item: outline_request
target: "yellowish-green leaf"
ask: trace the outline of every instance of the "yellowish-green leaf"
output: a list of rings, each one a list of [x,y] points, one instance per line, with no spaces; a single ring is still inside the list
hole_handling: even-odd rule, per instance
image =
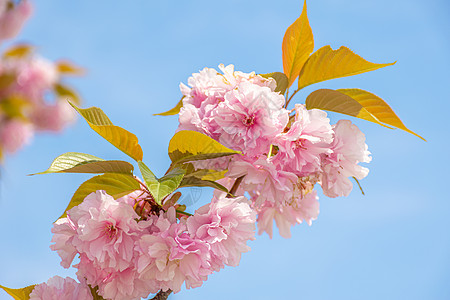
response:
[[[220,184],[214,181],[206,180],[201,179],[194,176],[184,177],[179,187],[188,187],[192,186],[199,187],[211,187],[224,192],[228,194],[229,192],[227,188]]]
[[[10,72],[6,72],[0,75],[0,90],[3,90],[7,88],[16,81],[16,74]]]
[[[353,52],[348,48],[343,46],[336,50],[334,50],[329,46],[324,46],[311,55],[304,65],[299,75],[298,88],[301,89],[312,84],[332,79],[355,75],[371,71],[395,64],[395,62],[383,64],[373,63],[366,60]]]
[[[130,175],[122,174],[109,173],[107,174],[99,175],[92,178],[88,180],[81,184],[74,194],[69,204],[60,218],[65,217],[67,211],[76,206],[82,203],[85,198],[90,194],[99,190],[104,190],[107,194],[111,196],[115,199],[122,197],[129,194],[134,191],[139,190],[141,187],[140,183],[134,176]]]
[[[138,139],[135,135],[124,129],[118,126],[115,126],[101,109],[96,107],[92,107],[87,109],[82,109],[77,107],[71,103],[71,104],[83,117],[88,123],[91,128],[101,136],[117,148],[137,161],[141,161],[143,157],[142,147],[138,143]]]
[[[227,172],[227,170],[222,171],[212,170],[206,170],[208,171],[205,175],[201,176],[202,181],[203,180],[216,181],[225,177],[225,175]]]
[[[314,108],[331,111],[348,115],[370,121],[389,128],[391,126],[399,128],[415,135],[422,139],[424,139],[407,128],[398,117],[386,102],[373,94],[363,90],[357,89],[343,89],[337,90],[322,89],[315,91],[308,96],[305,103],[308,110]]]
[[[183,105],[183,101],[184,95],[175,107],[167,111],[162,113],[154,114],[155,116],[159,115],[160,116],[166,116],[175,115],[179,113],[181,108]]]
[[[198,132],[192,131],[178,131],[172,138],[169,144],[168,152],[173,165],[180,163],[191,161],[209,159],[241,153],[239,152],[228,148],[211,138]]]
[[[25,57],[29,55],[33,52],[35,48],[33,46],[26,44],[19,44],[21,45],[16,45],[10,48],[4,52],[3,57],[8,58],[21,58]]]
[[[57,70],[61,73],[65,75],[82,75],[85,73],[85,69],[82,68],[76,65],[71,62],[67,61],[60,61],[56,63]]]
[[[161,178],[157,178],[151,170],[141,161],[139,161],[138,164],[145,182],[150,192],[157,203],[161,205],[162,199],[174,191],[178,188],[185,174],[185,170],[179,168],[175,168],[171,170],[166,175]]]
[[[275,72],[266,74],[261,74],[259,75],[265,78],[272,78],[276,81],[277,85],[275,92],[278,92],[283,95],[288,87],[288,83],[289,84],[287,76],[283,73],[279,72]]]
[[[366,111],[381,122],[388,125],[399,128],[420,138],[425,141],[426,141],[423,137],[408,129],[401,120],[395,113],[392,109],[384,100],[370,92],[364,90],[358,89],[338,89],[337,91],[348,96],[349,96],[363,106]],[[361,112],[362,117],[367,120],[367,115],[363,115]]]
[[[298,76],[307,59],[314,49],[314,41],[312,32],[307,15],[307,9],[306,0],[304,2],[303,10],[299,18],[287,29],[283,39],[282,46],[283,70],[289,80],[288,87],[291,86]]]
[[[25,115],[26,110],[30,107],[30,102],[20,97],[12,95],[12,96],[3,99],[0,103],[0,111],[4,113],[7,116],[11,118],[18,118],[29,122],[28,118]]]
[[[185,163],[183,164],[177,165],[184,170],[185,170],[185,177],[189,176],[193,176],[206,180],[216,181],[223,178],[227,170],[220,171],[211,169],[198,169],[196,170],[192,163]]]
[[[35,285],[28,286],[24,288],[18,289],[14,289],[8,288],[4,286],[0,285],[0,289],[1,287],[2,289],[16,300],[26,300],[30,299],[30,294],[33,290],[35,286]]]
[[[113,160],[108,161],[89,154],[73,152],[68,152],[57,157],[46,171],[30,175],[54,173],[115,173],[132,174],[134,167],[129,163],[125,161]]]
[[[68,100],[77,104],[80,104],[81,102],[80,98],[78,95],[74,90],[67,86],[61,83],[58,83],[54,85],[54,90],[57,96],[61,98],[65,98],[65,100]]]

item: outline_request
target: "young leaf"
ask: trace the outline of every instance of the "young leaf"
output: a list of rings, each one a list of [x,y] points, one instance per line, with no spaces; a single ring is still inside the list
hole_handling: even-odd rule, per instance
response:
[[[202,160],[237,154],[241,153],[239,152],[228,148],[211,138],[198,132],[192,131],[178,131],[172,138],[169,144],[168,152],[173,165],[189,161]]]
[[[141,161],[139,161],[138,164],[145,182],[150,192],[157,203],[160,204],[162,199],[174,191],[178,188],[185,174],[185,170],[178,168],[174,168],[163,177],[158,179],[150,169]]]
[[[179,113],[181,108],[183,105],[183,101],[184,95],[175,107],[165,112],[157,114],[154,114],[154,116],[158,116],[156,115],[162,116],[166,116],[175,115]]]
[[[80,105],[81,101],[79,97],[75,91],[69,87],[61,83],[57,83],[54,85],[54,89],[57,96],[61,98],[67,98],[71,101],[76,103]]]
[[[18,289],[14,289],[8,288],[4,286],[0,285],[0,289],[1,287],[2,289],[16,300],[26,300],[30,299],[30,294],[33,290],[35,286],[35,285],[28,286],[24,288]]]
[[[220,184],[214,181],[206,180],[201,179],[194,176],[184,177],[179,187],[188,187],[192,186],[201,187],[211,187],[224,192],[228,194],[229,192],[227,188]]]
[[[82,68],[68,61],[60,61],[56,63],[57,70],[61,73],[67,75],[83,75],[85,72],[86,71]]]
[[[99,175],[92,178],[88,180],[81,184],[74,194],[70,202],[65,210],[63,214],[60,218],[65,217],[67,211],[83,202],[84,199],[90,194],[99,190],[103,190],[109,195],[110,195],[116,199],[124,196],[134,191],[139,190],[141,186],[140,182],[131,175],[109,173],[107,174]]]
[[[23,58],[29,55],[33,52],[35,48],[33,46],[26,44],[20,44],[12,47],[5,51],[3,55],[4,58]]]
[[[366,91],[358,89],[343,89],[337,90],[323,89],[319,89],[310,94],[307,98],[305,103],[307,109],[311,109],[316,108],[341,113],[363,119],[367,120],[392,129],[390,126],[399,128],[415,135],[422,139],[424,139],[408,129],[384,100]]]
[[[287,76],[283,73],[279,72],[275,72],[266,74],[261,74],[259,75],[265,78],[272,78],[276,81],[277,85],[275,92],[278,92],[283,95],[288,87],[288,83],[289,84]]]
[[[302,12],[299,18],[287,29],[283,39],[282,46],[283,70],[289,80],[288,87],[292,85],[295,80],[298,76],[307,59],[314,49],[314,41],[312,32],[307,15],[307,9],[306,0],[305,0]]]
[[[311,55],[304,65],[299,75],[298,88],[301,89],[312,84],[332,79],[360,74],[395,64],[395,63],[380,64],[368,62],[360,56],[351,51],[349,48],[343,46],[336,50],[334,50],[329,46],[324,46]]]
[[[129,162],[115,160],[107,161],[89,154],[73,152],[68,152],[57,157],[46,171],[30,175],[35,175],[53,173],[115,173],[132,174],[134,167]]]
[[[13,118],[18,118],[26,122],[29,122],[28,118],[24,115],[24,114],[31,105],[29,101],[24,99],[17,95],[11,95],[10,97],[4,98],[0,101],[0,111],[8,117]]]
[[[101,136],[117,148],[137,161],[141,161],[143,157],[142,147],[138,144],[138,140],[136,136],[128,131],[118,126],[115,126],[101,109],[96,107],[92,107],[87,109],[82,109],[69,102],[80,114],[88,122],[89,126]]]
[[[359,89],[338,89],[337,91],[346,95],[349,96],[360,104],[373,116],[383,123],[401,129],[418,137],[425,141],[426,141],[423,137],[408,129],[403,123],[400,118],[396,115],[392,109],[384,100],[373,94],[367,91]]]

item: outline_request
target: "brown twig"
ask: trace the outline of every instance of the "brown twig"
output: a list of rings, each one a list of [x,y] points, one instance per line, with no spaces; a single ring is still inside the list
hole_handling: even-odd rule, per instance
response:
[[[170,290],[164,291],[160,290],[151,300],[166,300],[168,297],[172,292],[172,290],[168,289]]]
[[[236,192],[245,175],[242,176],[238,178],[237,178],[229,192],[227,196],[225,197],[229,198],[232,198]]]

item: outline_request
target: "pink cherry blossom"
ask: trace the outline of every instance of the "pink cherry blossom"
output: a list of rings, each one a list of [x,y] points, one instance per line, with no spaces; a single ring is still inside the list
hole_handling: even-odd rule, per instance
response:
[[[145,281],[141,280],[135,268],[131,267],[120,271],[110,268],[99,267],[96,263],[89,259],[86,255],[82,254],[80,257],[80,262],[74,266],[78,269],[77,274],[79,279],[86,278],[87,283],[98,288],[98,294],[106,299],[125,300],[137,300],[148,297],[149,293],[156,293],[159,289],[159,288],[154,281]]]
[[[255,222],[255,213],[248,204],[248,200],[244,197],[228,198],[222,196],[220,197],[214,197],[211,202],[196,210],[195,214],[187,219],[187,224],[188,230],[192,237],[199,239],[207,243],[210,247],[212,266],[216,272],[225,266],[224,264],[231,266],[238,266],[241,257],[241,253],[248,252],[251,248],[245,244],[249,240],[254,240]]]
[[[0,41],[2,40],[14,38],[19,32],[23,26],[25,22],[30,16],[32,12],[32,8],[31,3],[27,0],[23,0],[16,4],[12,4],[12,1],[8,1],[2,0],[0,3]]]
[[[280,161],[284,170],[292,172],[300,176],[308,176],[320,170],[321,155],[325,153],[331,153],[328,144],[332,142],[333,132],[327,116],[326,112],[317,109],[307,110],[304,105],[296,104],[295,109],[295,119],[288,132],[280,134],[274,143],[280,148],[274,159]]]
[[[202,284],[212,272],[209,261],[210,257],[208,245],[203,241],[191,238],[187,232],[185,224],[181,223],[172,223],[162,214],[153,224],[151,233],[142,235],[136,245],[136,249],[139,253],[137,264],[137,271],[141,274],[141,278],[146,281],[148,280],[158,282],[159,286],[163,290],[172,289],[175,293],[179,292],[184,281],[187,288],[192,288],[201,286]]]
[[[258,211],[258,234],[265,232],[267,232],[271,239],[273,235],[273,223],[274,219],[279,231],[280,235],[285,238],[290,238],[291,236],[290,227],[303,222],[304,221],[310,225],[311,225],[313,220],[317,219],[319,211],[319,203],[316,191],[312,191],[303,196],[299,196],[290,203],[281,204],[276,204],[272,202],[265,202],[263,206]]]
[[[140,229],[136,220],[139,217],[130,205],[117,201],[103,191],[98,191],[87,196],[81,204],[66,212],[77,227],[77,234],[72,243],[79,253],[83,253],[101,267],[106,268],[112,268],[116,270],[121,271],[129,267],[134,254],[134,243],[138,236]]]
[[[330,147],[333,153],[324,155],[322,162],[321,185],[325,195],[331,197],[348,196],[352,189],[353,185],[348,177],[354,177],[360,180],[367,176],[369,170],[357,164],[361,162],[366,163],[371,161],[370,153],[365,142],[365,135],[359,130],[357,126],[353,124],[348,120],[340,120],[337,124],[333,126],[334,134],[334,139]]]
[[[0,121],[0,145],[5,151],[9,153],[13,153],[22,147],[30,142],[34,131],[32,124],[21,121],[17,119],[8,120]]]
[[[38,104],[43,101],[44,93],[52,89],[59,79],[59,74],[55,65],[55,64],[50,61],[40,57],[33,56],[19,61],[15,61],[17,73],[17,80],[13,92],[16,93],[34,103]]]
[[[58,276],[54,276],[45,283],[40,284],[36,285],[32,292],[29,294],[30,300],[89,300],[94,299],[88,286],[83,279],[80,284],[73,279],[68,277],[64,278]]]
[[[279,203],[290,202],[294,195],[295,187],[299,178],[293,173],[277,169],[277,166],[271,159],[261,158],[252,163],[244,160],[237,160],[231,163],[226,175],[229,177],[237,178],[245,175],[242,182],[243,189],[252,193],[252,199],[255,203],[256,207],[261,206],[265,201]]]
[[[69,216],[65,218],[61,218],[54,223],[51,231],[53,235],[51,242],[55,244],[50,245],[51,250],[56,251],[61,258],[61,265],[65,268],[69,268],[77,253],[77,251],[73,244],[73,240],[77,234],[77,227],[72,221]]]
[[[188,80],[189,87],[183,84],[180,85],[180,89],[183,94],[183,106],[180,111],[179,116],[180,125],[178,130],[192,130],[201,132],[217,140],[220,138],[220,127],[216,121],[217,106],[225,100],[226,94],[228,94],[238,87],[240,84],[247,83],[253,86],[265,87],[272,93],[276,86],[274,79],[267,79],[253,73],[234,72],[234,65],[225,66],[221,65],[219,67],[224,74],[220,74],[214,69],[206,68],[199,72],[192,75]]]
[[[65,101],[58,101],[54,104],[49,104],[45,103],[37,106],[36,107],[31,117],[38,130],[61,131],[67,124],[71,123],[75,120],[76,116],[76,111]]]
[[[263,87],[247,82],[243,82],[237,88],[225,94],[224,101],[220,103],[214,113],[214,119],[219,126],[216,130],[215,133],[220,135],[219,140],[223,144],[236,150],[242,151],[252,156],[268,152],[272,139],[284,129],[288,122],[288,111],[283,108],[285,101],[283,96],[274,92],[269,87]]]

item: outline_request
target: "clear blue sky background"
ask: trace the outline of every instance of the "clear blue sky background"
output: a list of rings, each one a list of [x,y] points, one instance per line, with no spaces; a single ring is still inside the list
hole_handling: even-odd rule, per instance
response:
[[[427,144],[414,136],[398,130],[392,131],[364,121],[355,121],[365,134],[373,157],[368,178],[361,181],[367,196],[355,189],[349,198],[331,199],[321,196],[321,214],[311,227],[301,225],[293,228],[293,238],[285,240],[277,235],[271,240],[264,234],[251,244],[252,252],[244,254],[239,267],[225,269],[214,275],[200,288],[173,295],[171,299],[429,299],[450,299],[450,199],[448,191],[449,145],[450,25],[450,6],[447,0],[309,0],[308,10],[317,48],[329,44],[335,48],[345,45],[372,62],[398,62],[395,66],[362,75],[316,84],[296,97],[297,102],[303,102],[308,93],[318,88],[362,88],[373,92],[388,101],[408,127],[427,138]],[[215,67],[220,63],[235,64],[237,70],[265,73],[282,70],[281,44],[284,31],[301,14],[301,0],[277,1],[149,1],[141,0],[129,1],[34,1],[36,12],[18,39],[35,43],[43,55],[52,59],[69,58],[90,70],[85,78],[71,80],[85,100],[84,106],[100,106],[115,123],[137,134],[144,149],[144,160],[157,173],[162,174],[168,166],[167,144],[177,125],[177,117],[153,117],[152,114],[171,108],[180,98],[179,83],[187,81],[188,76],[206,66]],[[74,270],[66,270],[59,266],[59,257],[49,249],[52,222],[61,214],[78,185],[90,176],[63,174],[27,177],[26,174],[44,170],[56,155],[69,151],[86,152],[108,159],[128,159],[125,155],[100,138],[81,121],[60,135],[38,135],[30,146],[8,159],[2,170],[0,208],[0,283],[10,287],[19,287],[42,282],[55,275],[74,275]],[[205,190],[198,205],[206,203],[211,192]],[[4,292],[0,291],[0,299],[10,299]],[[332,115],[333,123],[342,116]]]

